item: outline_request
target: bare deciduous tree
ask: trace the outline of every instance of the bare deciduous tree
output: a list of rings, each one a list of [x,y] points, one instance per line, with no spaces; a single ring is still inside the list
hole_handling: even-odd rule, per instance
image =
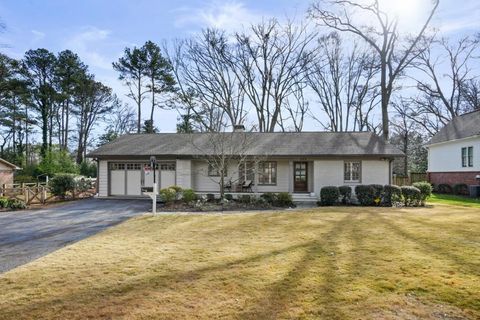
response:
[[[479,45],[479,40],[467,36],[460,39],[453,44],[449,40],[444,38],[433,42],[419,55],[416,67],[422,72],[417,78],[417,89],[420,94],[412,99],[415,107],[410,109],[409,116],[433,135],[453,118],[461,114],[478,108],[479,84],[472,72],[472,63],[478,53]]]
[[[426,19],[419,30],[415,35],[407,37],[402,36],[399,27],[398,18],[389,14],[382,8],[379,0],[373,0],[367,3],[351,0],[325,0],[312,5],[309,11],[311,17],[320,21],[320,23],[336,30],[353,34],[361,38],[369,44],[374,51],[380,67],[380,80],[382,123],[383,136],[388,139],[389,135],[389,105],[396,81],[422,50],[419,45],[439,4],[439,0],[433,0],[432,5]],[[355,15],[363,15],[372,23],[366,24],[355,18]],[[328,10],[324,8],[332,8]]]
[[[312,118],[322,124],[324,128],[335,132],[348,131],[357,131],[370,130],[373,125],[371,114],[379,102],[379,89],[376,80],[378,69],[371,52],[362,48],[355,41],[349,50],[342,45],[341,36],[335,32],[329,35],[319,38],[318,48],[319,54],[317,59],[313,62],[308,75],[308,84],[315,94],[318,100],[320,110],[312,109],[311,114]],[[327,122],[324,121],[324,114],[327,118]]]
[[[175,44],[173,62],[174,72],[180,85],[180,92],[183,103],[189,105],[188,112],[192,113],[201,121],[202,127],[208,131],[221,131],[226,127],[231,127],[236,124],[240,124],[244,122],[246,115],[244,108],[244,92],[229,63],[232,52],[232,46],[223,32],[209,29],[204,31],[200,37],[178,42]]]
[[[231,183],[238,180],[239,175],[248,163],[250,173],[255,174],[258,163],[265,160],[268,154],[268,150],[264,150],[263,155],[254,155],[250,153],[257,141],[256,136],[248,132],[212,132],[200,135],[188,135],[189,143],[196,149],[198,154],[197,158],[204,161],[208,164],[208,169],[199,173],[212,178],[219,186],[220,198],[224,198],[226,181],[227,177]]]
[[[297,89],[299,83],[303,83],[307,75],[307,69],[314,52],[309,50],[308,46],[314,38],[313,34],[308,31],[307,26],[303,24],[297,25],[291,21],[281,25],[273,19],[253,26],[246,32],[236,34],[237,50],[232,57],[231,64],[250,102],[255,108],[258,124],[258,131],[263,132],[273,132],[280,121],[282,109],[287,100]]]

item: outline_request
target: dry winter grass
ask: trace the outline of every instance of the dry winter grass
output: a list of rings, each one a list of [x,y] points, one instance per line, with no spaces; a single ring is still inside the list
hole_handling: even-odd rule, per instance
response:
[[[480,319],[480,209],[440,204],[429,208],[399,209],[373,208],[325,208],[284,212],[229,214],[167,215],[136,218],[95,236],[65,248],[0,276],[0,319],[83,319],[94,318],[117,319],[213,319],[217,318],[254,319]]]

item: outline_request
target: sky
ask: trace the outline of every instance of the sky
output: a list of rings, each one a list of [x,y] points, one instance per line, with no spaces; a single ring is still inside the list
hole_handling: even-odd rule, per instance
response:
[[[190,37],[205,28],[216,27],[229,31],[242,30],[242,26],[261,21],[264,17],[291,18],[303,18],[311,0],[235,0],[229,1],[209,0],[203,1],[158,0],[0,0],[0,19],[6,26],[5,32],[0,35],[1,51],[14,58],[21,58],[28,49],[45,48],[56,53],[67,48],[77,53],[99,80],[110,86],[124,101],[134,105],[125,95],[126,89],[118,79],[112,65],[122,54],[125,47],[140,46],[148,40],[160,43],[174,39]],[[439,12],[432,24],[442,35],[455,37],[480,31],[480,0],[440,0]],[[398,10],[405,17],[405,24],[410,26],[428,0],[381,0],[393,10]],[[158,111],[155,121],[161,132],[174,132],[176,128],[177,113],[173,111]],[[305,130],[323,130],[320,126],[312,121],[307,121]],[[149,107],[145,105],[145,112]]]

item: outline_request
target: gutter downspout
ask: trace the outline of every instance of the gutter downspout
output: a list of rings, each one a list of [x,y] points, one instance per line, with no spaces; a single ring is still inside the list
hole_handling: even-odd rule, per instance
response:
[[[392,167],[392,162],[395,160],[391,159],[389,161],[389,185],[393,184],[392,183],[392,178],[393,174]]]
[[[98,197],[99,194],[99,175],[100,171],[99,164],[99,159],[97,158],[93,160],[97,161],[96,162],[97,164],[97,168],[96,185],[96,193]]]

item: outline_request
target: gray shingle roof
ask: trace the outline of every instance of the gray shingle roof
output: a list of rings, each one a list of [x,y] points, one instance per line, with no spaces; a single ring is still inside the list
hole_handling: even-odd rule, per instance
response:
[[[464,114],[453,119],[436,134],[431,139],[428,144],[432,144],[454,140],[466,138],[478,135],[480,135],[480,110]]]
[[[349,156],[370,155],[390,157],[403,156],[402,152],[391,144],[386,143],[384,139],[370,132],[346,132],[342,133],[322,132],[280,133],[282,132],[268,133],[248,132],[244,133],[236,132],[234,133],[207,133],[185,134],[170,133],[150,134],[130,134],[122,136],[110,143],[100,147],[89,154],[89,157],[132,156],[203,156],[215,153],[215,148],[219,147],[220,141],[224,141],[233,154],[238,151],[245,155],[288,156]]]

